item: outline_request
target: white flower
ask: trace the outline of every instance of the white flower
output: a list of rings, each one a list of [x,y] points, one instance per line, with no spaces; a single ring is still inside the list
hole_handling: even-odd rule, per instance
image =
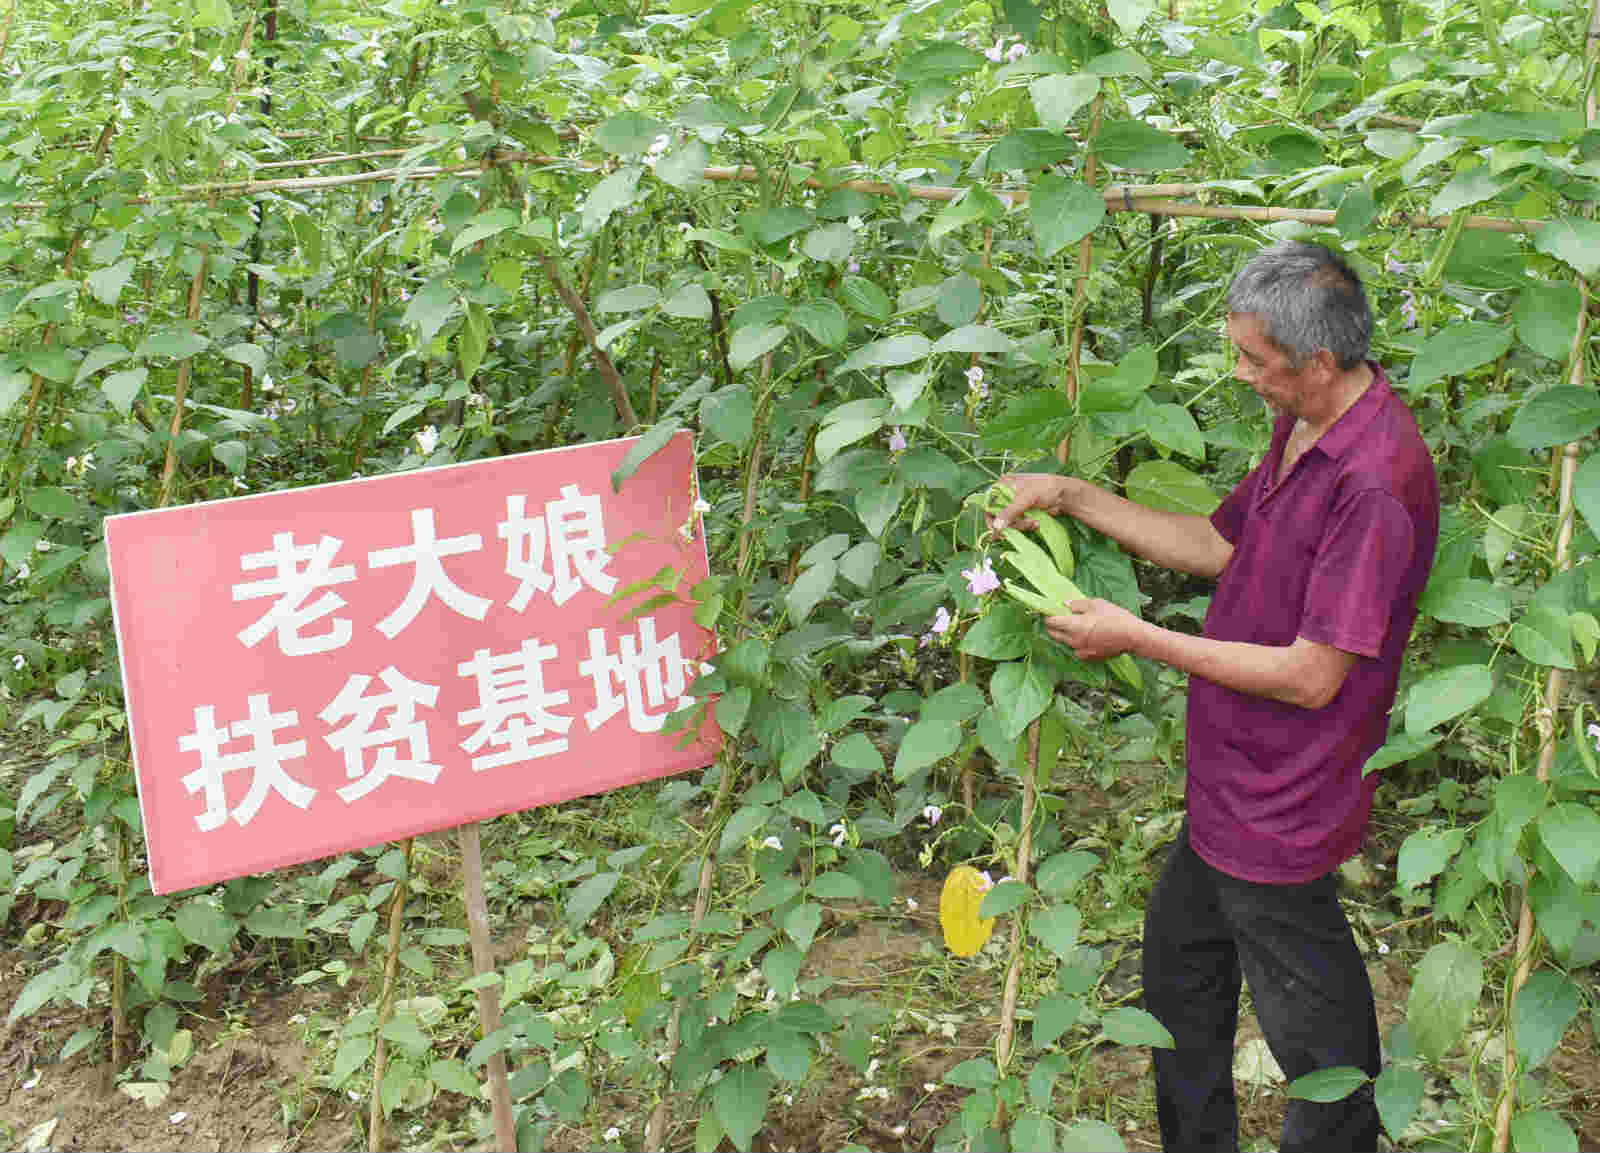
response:
[[[26,563],[19,567],[15,576],[13,579],[13,583],[27,580],[30,575],[30,568]]]
[[[1514,552],[1507,552],[1505,556],[1505,561],[1510,562],[1514,561],[1518,558]]]
[[[847,227],[854,231],[859,231],[864,227],[864,223],[861,217],[857,215],[850,215],[847,220]]]
[[[1377,950],[1380,955],[1385,955],[1389,953],[1390,949],[1387,943],[1380,942],[1378,945]]]
[[[214,58],[209,67],[209,71],[213,73],[220,73],[224,71],[225,67],[222,57],[218,56]]]
[[[177,1111],[169,1116],[169,1122],[174,1125],[182,1123],[186,1119],[188,1115],[186,1111]]]
[[[937,826],[942,818],[942,810],[939,806],[930,804],[924,807],[922,811],[923,818],[932,826]]]
[[[694,226],[687,221],[680,221],[677,226],[679,231],[683,233],[690,231]]]
[[[989,872],[986,870],[979,873],[983,883],[983,887],[986,891],[993,888],[995,883]]]
[[[693,511],[698,514],[710,513],[712,505],[702,498],[697,498],[693,505]]]
[[[124,71],[130,72],[134,69],[134,64],[130,57],[124,55],[119,57],[118,64],[119,68]]]
[[[88,452],[79,461],[78,475],[81,477],[87,470],[93,466],[94,458],[93,452]]]
[[[846,826],[842,823],[837,823],[830,827],[829,834],[832,842],[835,847],[842,847],[847,835]]]
[[[307,1016],[303,1013],[296,1013],[291,1016],[288,1023],[293,1024],[305,1024],[307,1021]]]
[[[931,1093],[937,1092],[939,1089],[938,1083],[927,1082],[922,1085],[924,1092]]]
[[[245,480],[241,477],[235,477],[232,483],[233,489],[240,491],[247,491],[248,486]]]
[[[34,544],[37,551],[42,553],[50,551],[52,546],[50,541],[46,539],[41,539]]]
[[[286,414],[294,413],[298,406],[298,401],[292,397],[285,397],[282,402],[282,411]]]
[[[620,1137],[620,1128],[613,1126],[604,1131],[603,1140],[607,1142],[617,1141]]]
[[[439,440],[439,434],[437,428],[433,425],[429,425],[414,434],[414,438],[422,454],[427,455],[433,452]]]
[[[875,1099],[887,1101],[890,1091],[884,1086],[869,1086],[859,1091],[856,1096],[856,1100],[868,1100]]]
[[[783,847],[781,839],[776,836],[767,836],[762,843],[762,847],[777,851],[781,851]]]
[[[68,456],[66,463],[66,470],[69,472],[76,472],[77,466],[77,458],[74,456]]]
[[[909,913],[916,912],[919,908],[919,904],[914,898],[908,897],[905,900],[907,911]]]
[[[1011,46],[1007,51],[1006,55],[1008,62],[1015,62],[1023,56],[1027,54],[1027,49],[1025,44],[1019,41]]]
[[[467,406],[470,408],[483,408],[487,403],[487,398],[483,393],[477,392],[472,392],[467,399]]]
[[[20,671],[24,668],[27,662],[25,656],[20,653],[16,653],[12,659],[12,664],[15,670]]]
[[[658,157],[666,151],[670,144],[670,137],[665,134],[659,134],[654,139],[649,147],[648,151],[649,155]]]
[[[966,370],[965,376],[971,388],[976,389],[983,384],[985,375],[984,370],[979,365],[973,365]]]
[[[275,386],[273,379],[269,373],[263,373],[261,385],[261,391],[264,393],[269,393],[273,391]]]
[[[35,1071],[31,1077],[20,1086],[25,1090],[31,1090],[39,1084],[41,1077],[39,1072]]]
[[[353,471],[350,475],[350,479],[360,479],[363,475],[358,471]]]
[[[249,53],[242,45],[233,55],[233,60],[249,60]]]

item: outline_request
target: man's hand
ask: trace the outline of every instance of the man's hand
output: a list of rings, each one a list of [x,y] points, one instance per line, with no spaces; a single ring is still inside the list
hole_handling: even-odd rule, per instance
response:
[[[1069,482],[1067,477],[1043,473],[1026,473],[1004,475],[997,483],[1011,489],[1015,497],[1007,507],[989,518],[990,527],[997,533],[1010,526],[1025,530],[1035,527],[1033,520],[1025,515],[1027,510],[1037,508],[1056,515],[1063,511],[1061,502]]]
[[[1148,626],[1134,614],[1107,600],[1094,598],[1070,602],[1064,615],[1047,617],[1045,623],[1048,632],[1052,638],[1069,646],[1079,659],[1095,661],[1105,660],[1134,649],[1139,636]]]

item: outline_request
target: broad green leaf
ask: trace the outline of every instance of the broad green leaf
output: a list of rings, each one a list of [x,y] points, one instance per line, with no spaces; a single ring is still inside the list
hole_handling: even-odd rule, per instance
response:
[[[1093,854],[1079,849],[1054,855],[1042,864],[1035,879],[1038,889],[1047,895],[1059,898],[1067,898],[1086,877],[1099,867],[1101,861]]]
[[[927,338],[917,333],[905,333],[878,340],[857,349],[847,358],[837,371],[866,370],[883,367],[894,367],[921,360],[929,354],[933,346]]]
[[[1053,1119],[1040,1113],[1030,1111],[1024,1113],[1013,1122],[1010,1132],[1010,1148],[1020,1150],[1047,1150],[1057,1148],[1057,1124]],[[1037,1033],[1037,1022],[1034,1029]]]
[[[1068,180],[1053,171],[1044,174],[1035,182],[1029,203],[1032,230],[1040,259],[1048,260],[1064,248],[1092,232],[1104,218],[1106,210],[1103,195],[1079,182]]]
[[[1119,168],[1146,171],[1160,171],[1184,168],[1189,162],[1189,152],[1177,139],[1139,120],[1113,120],[1103,122],[1092,146],[1095,153],[1103,162]]]
[[[641,156],[649,150],[658,135],[662,134],[665,126],[660,122],[633,111],[625,111],[607,119],[594,129],[594,142],[611,155],[627,158]]]
[[[858,276],[845,276],[842,281],[839,290],[845,307],[877,323],[887,322],[893,314],[893,306],[888,297],[880,287],[868,279]]]
[[[1086,382],[1080,397],[1080,408],[1087,413],[1124,412],[1135,408],[1141,398],[1154,383],[1158,367],[1157,355],[1153,346],[1146,342],[1129,351],[1110,373],[1092,377]]]
[[[653,168],[655,176],[670,186],[682,191],[689,191],[705,183],[705,170],[711,161],[707,144],[697,137],[690,137],[663,155]]]
[[[1035,1007],[1032,1036],[1035,1047],[1042,1049],[1052,1045],[1064,1032],[1075,1024],[1081,1014],[1083,1006],[1079,999],[1059,993],[1044,996]],[[1030,1146],[1024,1148],[1054,1148],[1054,1146]]]
[[[456,293],[445,276],[435,276],[413,296],[404,315],[404,324],[418,326],[420,343],[427,346],[456,309]]]
[[[969,324],[948,332],[933,345],[931,352],[935,354],[955,352],[987,354],[1008,354],[1015,346],[1015,341],[998,330],[981,324]]]
[[[1444,870],[1449,861],[1461,848],[1466,838],[1466,831],[1459,828],[1444,829],[1424,828],[1411,833],[1402,844],[1396,864],[1396,881],[1402,888],[1413,889],[1431,880]]]
[[[982,429],[984,448],[988,451],[1011,451],[1023,456],[1050,451],[1059,443],[1073,423],[1072,408],[1064,393],[1055,389],[1035,388],[1010,398],[1001,412],[986,421]]]
[[[791,311],[789,320],[819,344],[829,348],[839,348],[846,342],[849,328],[848,319],[840,306],[829,299],[813,299],[798,302]]]
[[[1447,215],[1496,196],[1513,181],[1510,175],[1493,173],[1487,164],[1464,171],[1457,171],[1451,178],[1432,198],[1428,211],[1435,215]]]
[[[825,464],[846,447],[880,430],[884,424],[883,415],[861,414],[829,423],[818,432],[815,442],[815,449],[818,461]]]
[[[982,286],[976,278],[967,273],[958,273],[946,279],[940,287],[936,305],[936,313],[940,320],[954,328],[975,323],[982,304]]]
[[[239,476],[244,473],[247,460],[247,448],[243,441],[229,440],[211,443],[211,456],[226,468],[232,475]]]
[[[602,293],[595,301],[594,312],[601,314],[634,312],[654,307],[661,302],[661,295],[659,290],[653,286],[645,284],[636,284]],[[699,288],[698,284],[690,287]]]
[[[238,921],[221,908],[202,898],[195,898],[180,908],[175,915],[174,922],[182,936],[192,943],[198,944],[215,954],[221,954],[238,932]]]
[[[943,1079],[945,1083],[961,1088],[980,1089],[995,1085],[999,1081],[998,1072],[993,1061],[986,1057],[974,1057],[961,1062],[946,1072]]]
[[[16,402],[29,392],[30,376],[26,371],[0,371],[0,417],[5,416]]]
[[[1559,259],[1579,274],[1590,279],[1600,276],[1600,222],[1571,217],[1548,222],[1535,233],[1535,246],[1538,251]]]
[[[1145,431],[1152,441],[1169,451],[1203,461],[1205,456],[1205,441],[1189,410],[1183,406],[1173,403],[1162,403],[1151,407]]]
[[[1010,913],[1028,903],[1033,894],[1032,887],[1015,880],[1007,880],[996,884],[985,894],[980,906],[978,916],[982,919],[990,919]]]
[[[428,1065],[428,1078],[439,1089],[460,1094],[472,1098],[479,1097],[481,1089],[479,1082],[462,1060],[451,1058],[434,1058]]]
[[[1571,614],[1569,620],[1570,630],[1573,640],[1578,643],[1583,654],[1583,659],[1586,664],[1593,661],[1598,647],[1600,647],[1600,621],[1587,612],[1578,611]]]
[[[1038,128],[1024,130],[1002,137],[982,153],[971,169],[971,175],[996,175],[1015,170],[1036,171],[1056,164],[1071,154],[1075,147],[1074,142],[1060,132]],[[998,219],[1006,213],[1006,205],[991,193],[986,193],[983,200],[997,209],[992,219]]]
[[[811,227],[814,221],[811,213],[793,204],[780,204],[764,210],[745,214],[740,223],[743,230],[763,246],[775,245],[792,236]]]
[[[614,214],[633,202],[642,169],[636,165],[626,165],[601,180],[589,193],[583,204],[581,215],[582,231],[587,234],[597,232]]]
[[[1533,394],[1520,408],[1513,420],[1507,435],[1513,446],[1526,450],[1539,450],[1581,439],[1600,427],[1600,394],[1593,388],[1558,385]]]
[[[564,911],[567,924],[575,930],[584,928],[605,900],[621,880],[621,872],[608,872],[594,875],[583,881],[567,898]]]
[[[369,1033],[364,1035],[346,1038],[340,1045],[336,1053],[330,1075],[331,1086],[336,1089],[340,1087],[372,1057],[376,1043],[376,1034]]]
[[[476,301],[467,303],[465,322],[459,331],[456,342],[462,379],[468,382],[472,381],[487,352],[491,323],[486,306]],[[376,356],[378,349],[374,346],[368,352],[367,360]]]
[[[1551,806],[1538,817],[1536,824],[1541,841],[1569,876],[1580,886],[1592,886],[1600,860],[1600,815],[1583,803],[1568,802]]]
[[[669,442],[672,437],[682,426],[676,417],[659,422],[648,429],[630,449],[611,477],[613,492],[620,492],[625,482],[633,476],[641,465]]]
[[[985,615],[966,632],[959,645],[960,651],[991,660],[1009,660],[1025,655],[1028,650],[1033,633],[1033,614],[1019,606],[1007,601],[1000,601],[991,605]]]
[[[1361,1069],[1353,1066],[1336,1066],[1316,1070],[1297,1078],[1288,1084],[1285,1091],[1288,1098],[1306,1100],[1321,1103],[1330,1103],[1343,1100],[1369,1081],[1368,1075]]]
[[[131,278],[136,267],[136,260],[129,258],[90,273],[86,278],[90,291],[96,300],[109,307],[116,307],[120,294]]]
[[[965,46],[953,40],[935,40],[909,53],[900,64],[898,79],[908,86],[950,80],[976,72],[984,63],[983,57]]]
[[[902,482],[892,481],[881,485],[866,485],[857,489],[854,500],[854,506],[857,514],[873,540],[879,540],[904,497],[905,488]]]
[[[670,297],[663,301],[661,306],[664,313],[674,318],[700,320],[708,319],[712,312],[710,296],[699,283],[690,283],[682,287]]]
[[[1132,38],[1156,8],[1156,0],[1107,0],[1107,11],[1125,37]]]
[[[1065,1150],[1071,1150],[1075,1153],[1126,1153],[1126,1147],[1121,1136],[1111,1125],[1101,1120],[1092,1119],[1077,1121],[1064,1127],[1061,1132],[1058,1145],[1050,1147]]]
[[[1578,1012],[1580,997],[1578,988],[1568,976],[1555,970],[1542,969],[1532,975],[1515,997],[1512,1016],[1519,1064],[1524,1068],[1537,1068],[1554,1052]]]
[[[452,256],[477,243],[519,225],[521,220],[516,213],[506,208],[495,208],[476,216],[456,235],[451,247]]]
[[[1194,515],[1209,516],[1222,501],[1203,478],[1173,461],[1145,461],[1129,472],[1125,482],[1125,491],[1129,499],[1152,508]]]
[[[1170,1049],[1175,1048],[1175,1042],[1171,1032],[1146,1010],[1124,1006],[1110,1010],[1102,1017],[1101,1026],[1106,1036],[1118,1044],[1165,1048]]]
[[[802,902],[789,911],[784,917],[784,931],[795,943],[802,953],[808,951],[821,924],[823,910],[821,906],[813,902]]]
[[[1568,615],[1544,605],[1534,604],[1512,627],[1509,638],[1516,651],[1531,663],[1571,671],[1576,667],[1573,657],[1570,619]]]
[[[747,445],[753,433],[755,402],[749,388],[741,383],[719,390],[703,399],[700,406],[700,416],[703,428],[713,437],[742,449]]]
[[[1425,1092],[1425,1079],[1421,1071],[1410,1065],[1392,1062],[1385,1066],[1374,1083],[1374,1096],[1382,1124],[1389,1134],[1398,1135],[1408,1126],[1421,1102]]]
[[[100,385],[102,393],[117,411],[125,417],[129,414],[134,400],[141,390],[148,374],[148,369],[143,366],[114,373],[105,378]],[[0,413],[4,412],[4,406],[0,404]]]
[[[815,606],[828,596],[832,589],[837,573],[837,563],[829,560],[812,565],[801,572],[790,587],[785,597],[785,601],[791,623],[796,626],[803,624]]]
[[[714,711],[716,722],[725,735],[731,739],[736,738],[742,729],[752,701],[752,689],[746,685],[735,685],[717,699]]]
[[[1418,735],[1475,707],[1489,696],[1493,689],[1493,676],[1487,665],[1474,664],[1457,666],[1436,671],[1423,678],[1411,687],[1406,700],[1405,727],[1408,733]]]
[[[960,725],[945,718],[925,718],[914,723],[906,730],[895,758],[893,774],[896,781],[902,781],[914,773],[931,766],[955,752],[961,742],[962,731]]]
[[[864,898],[865,892],[862,882],[851,874],[838,871],[833,871],[818,875],[807,887],[807,892],[813,897],[823,900],[858,900]]]
[[[1558,142],[1582,132],[1583,125],[1579,119],[1565,110],[1554,110],[1529,113],[1515,113],[1499,111],[1486,111],[1436,121],[1431,129],[1445,136],[1471,137],[1490,142],[1513,141]]]
[[[726,231],[714,229],[692,229],[685,234],[686,239],[693,242],[709,244],[719,250],[732,252],[742,255],[754,255],[754,250],[747,241]]]
[[[996,197],[981,186],[975,185],[964,189],[958,197],[945,205],[936,216],[929,226],[928,237],[929,244],[936,246],[948,234],[973,223],[1000,220],[1005,215],[1005,206]]]
[[[1345,240],[1358,240],[1366,234],[1378,216],[1378,207],[1371,188],[1365,183],[1356,183],[1349,188],[1340,199],[1336,213],[1335,226]]]
[[[1046,674],[1031,662],[1007,662],[996,669],[991,679],[990,692],[1004,731],[1009,739],[1015,739],[1027,725],[1039,716],[1049,704],[1053,688]]]
[[[779,324],[748,325],[735,331],[729,348],[729,364],[735,372],[741,371],[757,360],[783,343],[789,333],[787,326]]]
[[[1368,759],[1363,768],[1363,776],[1409,760],[1432,748],[1444,738],[1442,733],[1427,733],[1419,736],[1403,731],[1394,734]]]
[[[268,360],[266,351],[256,344],[240,342],[221,350],[221,354],[225,359],[248,366],[256,378],[260,379],[266,372]]]
[[[735,1147],[743,1153],[748,1153],[765,1116],[775,1078],[765,1069],[743,1062],[728,1071],[712,1090],[712,1104],[716,1119]]]
[[[1029,84],[1029,91],[1039,123],[1046,129],[1054,133],[1064,132],[1074,115],[1092,100],[1100,89],[1100,78],[1092,75],[1078,74],[1054,74],[1040,77]]]
[[[89,352],[80,363],[76,372],[73,383],[77,384],[109,365],[128,359],[132,355],[122,345],[113,343],[102,345]]]
[[[802,249],[807,257],[820,263],[843,264],[850,256],[855,244],[855,232],[846,223],[835,223],[818,228],[807,233]]]
[[[1084,71],[1090,74],[1103,77],[1134,76],[1148,81],[1152,80],[1153,75],[1150,62],[1138,53],[1128,49],[1114,49],[1088,59],[1084,66]]]
[[[1516,544],[1527,514],[1526,507],[1514,504],[1504,506],[1496,510],[1489,519],[1483,535],[1483,549],[1487,565],[1492,573],[1497,573]]]
[[[884,770],[885,763],[881,753],[865,733],[857,732],[846,735],[830,749],[830,756],[833,761],[843,767],[857,772],[875,774]]]
[[[1512,339],[1512,330],[1508,325],[1476,322],[1462,322],[1447,326],[1424,341],[1414,357],[1404,387],[1415,394],[1431,383],[1464,373],[1494,361],[1507,351]]]
[[[1461,624],[1477,629],[1504,623],[1509,620],[1511,608],[1510,590],[1486,581],[1460,577],[1428,588],[1419,606],[1420,611],[1437,620]]]
[[[65,384],[73,378],[74,372],[73,365],[62,348],[56,345],[43,345],[25,348],[22,353],[24,362],[28,370],[55,383]]]
[[[1561,1115],[1550,1109],[1536,1109],[1517,1113],[1511,1123],[1510,1131],[1514,1153],[1578,1153],[1580,1146],[1577,1136]]]
[[[1430,948],[1415,971],[1407,1008],[1407,1023],[1420,1055],[1431,1061],[1441,1061],[1464,1033],[1480,995],[1483,980],[1482,961],[1474,950],[1459,941],[1444,941]]]
[[[1074,905],[1057,903],[1037,912],[1028,919],[1028,935],[1036,938],[1061,960],[1065,961],[1071,957],[1076,947],[1082,923],[1082,915]]]
[[[1561,362],[1567,361],[1575,333],[1580,299],[1579,292],[1575,284],[1528,281],[1519,293],[1513,311],[1517,334],[1520,340],[1539,355]]]

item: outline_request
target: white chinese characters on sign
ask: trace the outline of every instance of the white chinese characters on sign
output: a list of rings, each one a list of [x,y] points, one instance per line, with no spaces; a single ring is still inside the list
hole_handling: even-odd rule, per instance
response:
[[[452,581],[441,564],[442,558],[478,551],[482,546],[482,537],[476,533],[440,540],[435,537],[434,512],[430,509],[412,509],[411,516],[414,541],[412,545],[376,550],[369,553],[369,565],[374,568],[411,564],[415,566],[413,581],[403,601],[375,627],[391,640],[413,621],[432,595],[436,595],[451,610],[481,622],[492,602],[463,590]]]
[[[195,732],[179,737],[179,750],[200,752],[201,766],[181,778],[187,793],[204,792],[206,810],[194,818],[201,831],[210,832],[222,826],[230,815],[243,827],[257,814],[269,791],[276,791],[297,808],[307,808],[317,791],[290,777],[283,767],[283,761],[304,757],[308,746],[303,739],[277,745],[273,739],[273,732],[297,724],[297,712],[270,713],[267,694],[252,694],[248,699],[248,717],[231,724],[231,739],[252,738],[250,751],[224,754],[219,750],[230,741],[230,728],[216,726],[214,706],[206,705],[194,708]],[[251,779],[244,800],[229,813],[224,786],[226,774],[251,769]]]
[[[653,616],[640,618],[637,636],[621,635],[617,654],[608,651],[604,628],[588,629],[590,656],[579,664],[579,671],[592,679],[597,706],[585,713],[585,722],[592,732],[626,707],[630,726],[637,733],[659,731],[669,713],[692,703],[685,695],[685,664],[676,632],[658,641]]]
[[[276,567],[275,577],[232,585],[233,602],[270,596],[278,598],[268,612],[236,636],[251,649],[272,632],[276,632],[280,649],[286,655],[295,656],[325,652],[345,645],[352,636],[350,621],[335,617],[328,631],[311,637],[301,636],[298,630],[345,605],[344,598],[328,591],[309,606],[302,604],[312,591],[323,586],[354,581],[354,566],[328,567],[342,542],[338,538],[323,534],[317,545],[294,546],[292,532],[274,533],[272,550],[241,556],[240,565],[243,570]]]
[[[318,715],[329,725],[348,717],[349,723],[324,738],[329,746],[343,754],[347,775],[353,783],[336,790],[347,803],[361,798],[393,775],[433,785],[442,767],[429,761],[428,728],[415,716],[418,705],[435,706],[439,688],[412,681],[390,665],[378,675],[390,692],[363,696],[372,677],[353,674],[331,703]],[[371,747],[379,750],[370,768],[365,763],[364,752]],[[379,712],[389,712],[385,726],[375,727]],[[408,747],[408,756],[401,758],[395,749],[402,743]]]
[[[471,660],[458,665],[459,674],[475,678],[479,705],[458,714],[458,723],[479,726],[460,746],[473,755],[486,744],[505,747],[505,751],[471,758],[474,772],[566,751],[569,743],[564,737],[534,742],[549,733],[566,734],[572,721],[568,716],[553,714],[549,709],[569,703],[566,690],[548,691],[544,688],[543,664],[558,655],[555,645],[541,645],[535,637],[523,641],[519,651],[491,656],[488,649],[478,649]]]
[[[581,494],[576,485],[563,485],[560,498],[546,503],[543,517],[526,517],[526,496],[519,494],[507,496],[507,518],[497,526],[498,536],[507,542],[505,572],[521,581],[508,606],[520,613],[525,609],[535,591],[549,592],[557,605],[563,604],[586,585],[608,596],[615,589],[615,579],[604,571],[610,560],[599,497]],[[545,568],[546,550],[551,567]]]

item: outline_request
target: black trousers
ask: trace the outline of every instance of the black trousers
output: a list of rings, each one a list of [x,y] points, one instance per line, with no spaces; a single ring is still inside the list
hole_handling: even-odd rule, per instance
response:
[[[1270,1049],[1289,1080],[1324,1067],[1358,1066],[1374,1077],[1380,1072],[1379,1037],[1370,980],[1337,896],[1334,873],[1304,884],[1270,885],[1243,881],[1212,868],[1190,848],[1186,821],[1147,905],[1143,953],[1145,1007],[1173,1033],[1176,1049],[1153,1049],[1158,1119],[1165,1148],[1172,1153],[1237,1153],[1238,1127],[1232,1070],[1241,978],[1248,980],[1257,1015]],[[1360,1153],[1376,1150],[1380,1126],[1370,1083],[1342,1101],[1328,1104],[1289,1100],[1280,1153],[1320,1150]]]

